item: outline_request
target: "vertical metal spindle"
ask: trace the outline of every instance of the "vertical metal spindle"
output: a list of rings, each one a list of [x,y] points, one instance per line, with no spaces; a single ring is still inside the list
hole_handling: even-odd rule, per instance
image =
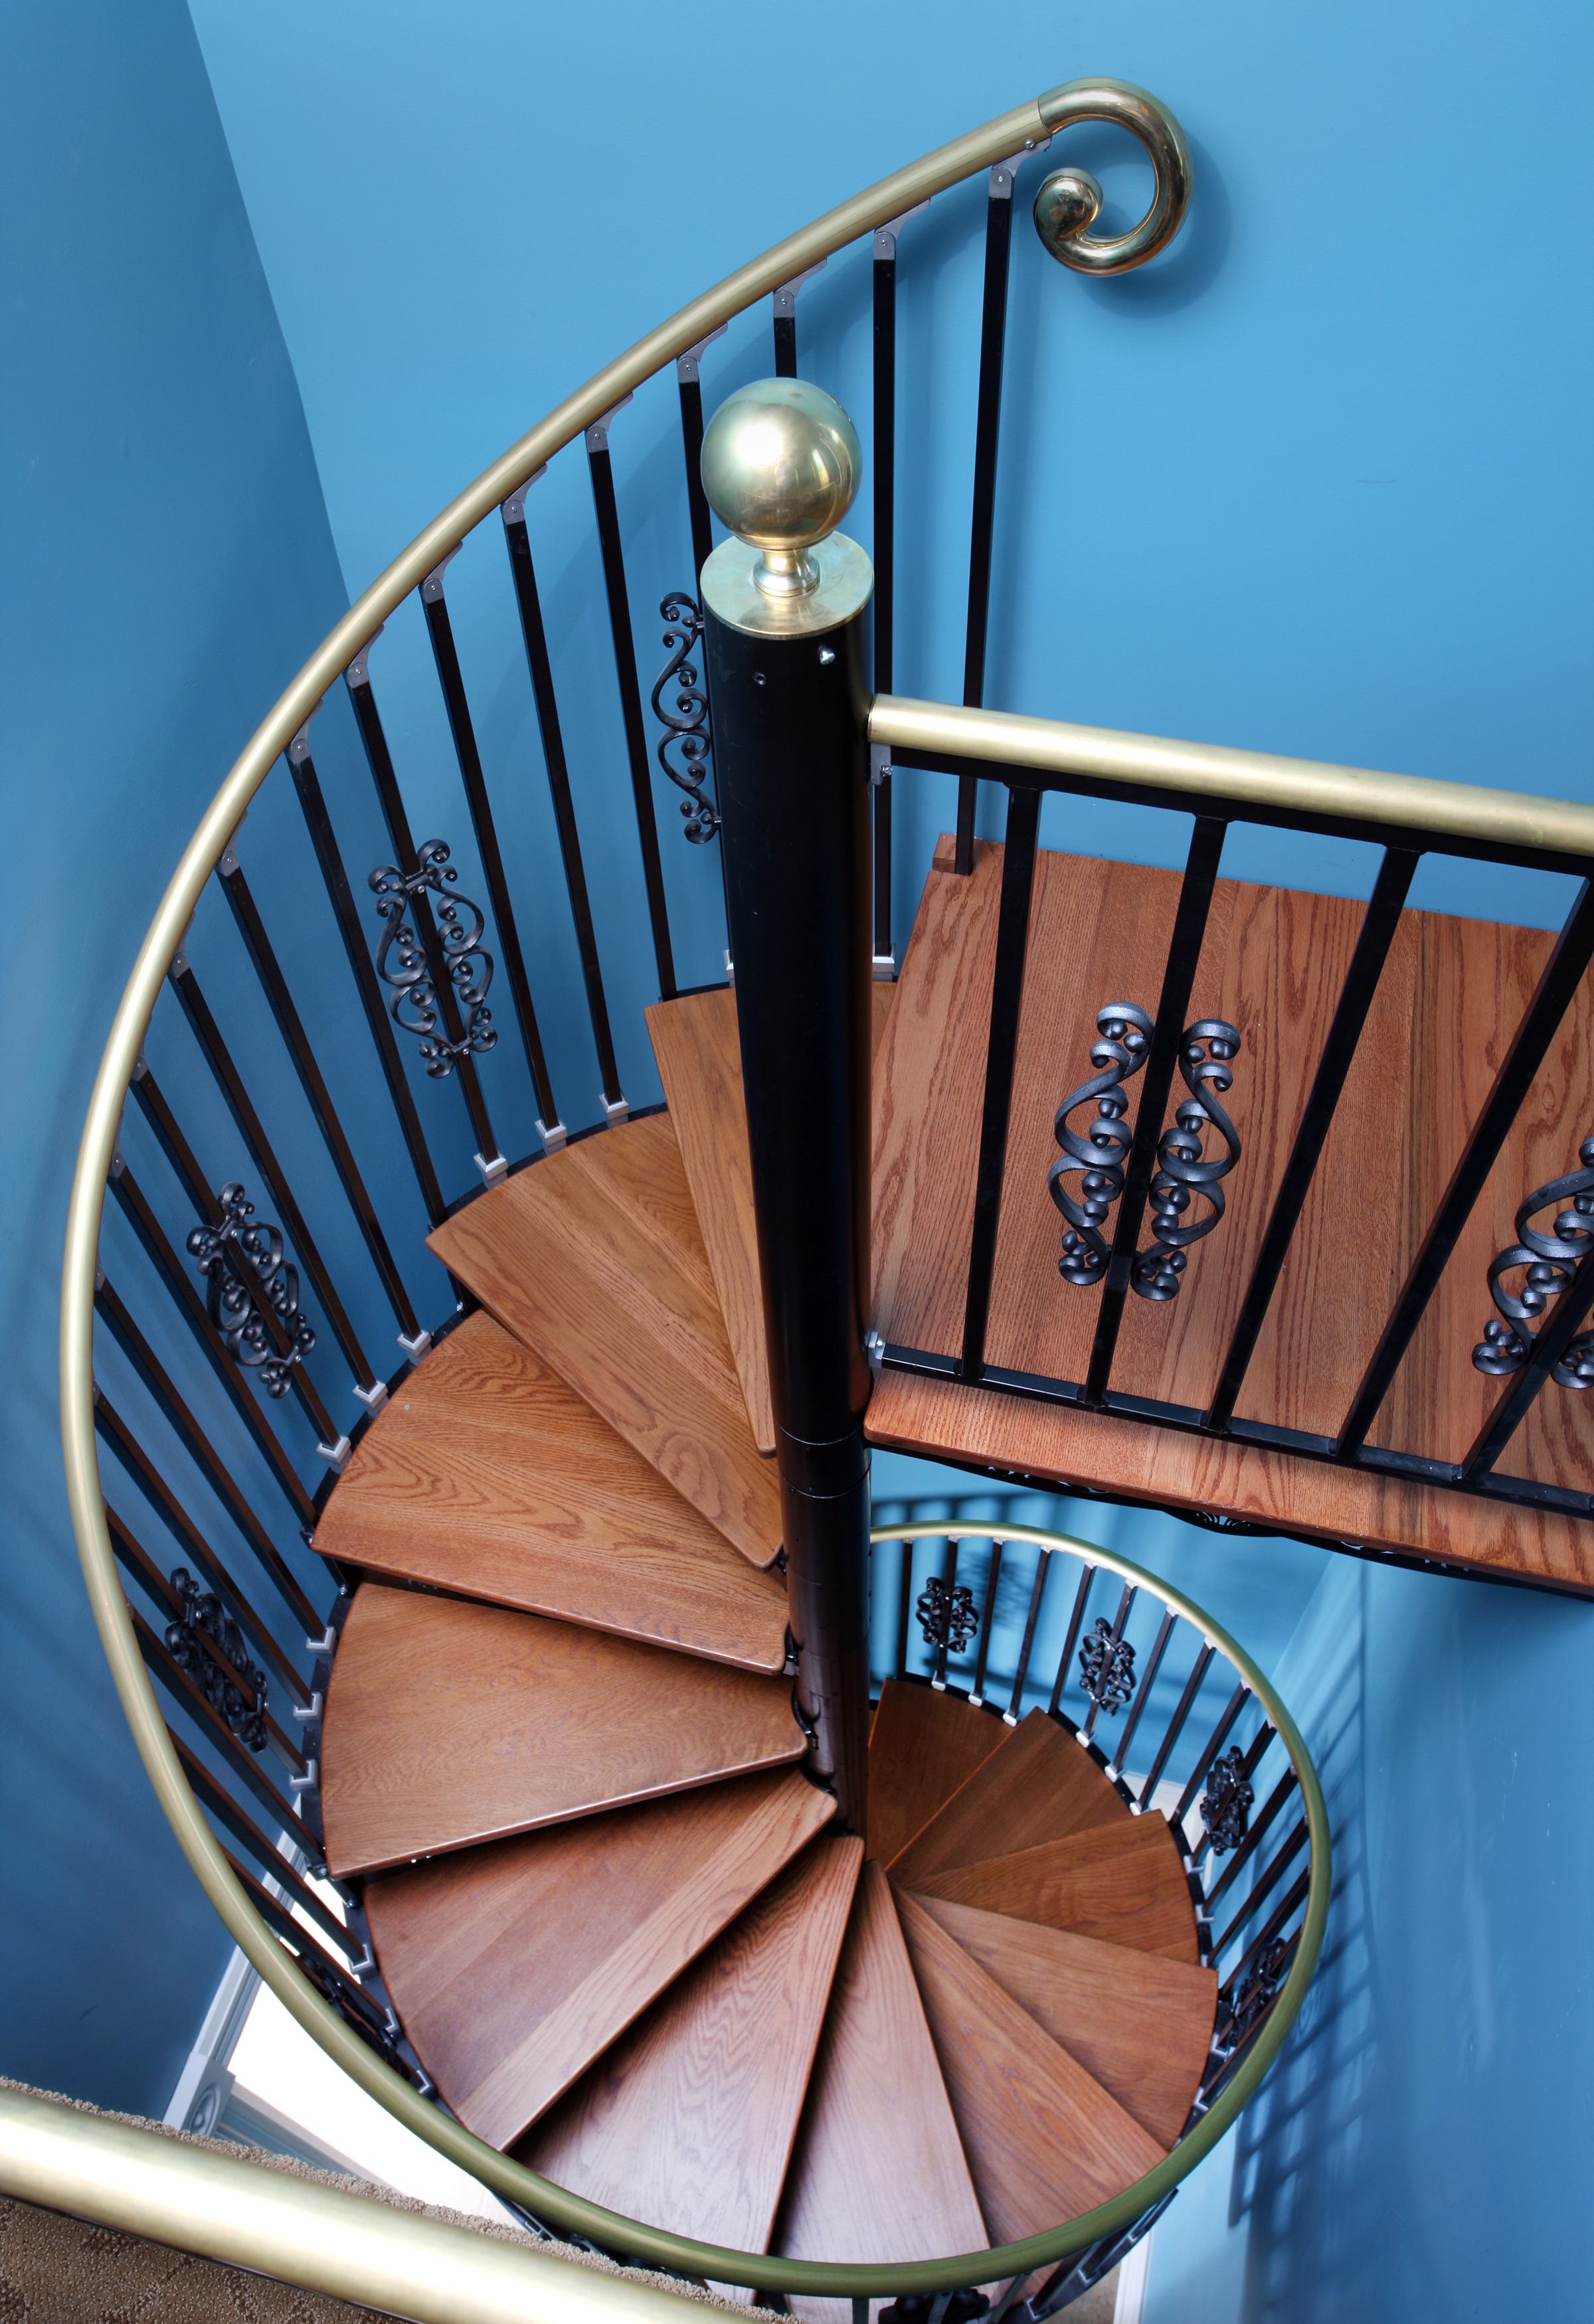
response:
[[[969,1700],[972,1708],[982,1705],[988,1654],[994,1622],[1004,1545],[1002,1539],[993,1536],[990,1561],[987,1577],[985,1603],[980,1631],[974,1685]]]
[[[568,767],[525,518],[525,496],[533,477],[503,503],[501,511],[572,919],[600,1074],[605,1114],[611,1125],[626,1118],[628,1110],[621,1089],[575,815]]]
[[[950,1633],[953,1593],[956,1584],[959,1545],[958,1536],[949,1535],[941,1578],[944,1595],[941,1632],[937,1644],[931,1683],[935,1691],[945,1692]]]
[[[440,1225],[446,1212],[442,1194],[397,1047],[393,1026],[384,1001],[309,746],[308,723],[289,746],[287,760],[302,812],[430,1223]],[[424,1352],[430,1335],[422,1333],[414,1346],[400,1342],[414,1358]]]
[[[565,1128],[559,1117],[532,998],[526,969],[445,595],[446,558],[422,581],[420,594],[466,797],[493,911],[496,931],[538,1107],[537,1130],[546,1150],[565,1143]]]
[[[1137,1799],[1140,1809],[1149,1808],[1154,1792],[1200,1692],[1217,1649],[1209,1643],[1202,1644]]]
[[[661,998],[674,998],[676,986],[646,737],[639,684],[608,438],[615,413],[632,400],[629,394],[586,429],[585,438],[603,567],[611,632]]]
[[[1039,1549],[1036,1568],[1008,1710],[1003,1715],[1005,1723],[1010,1726],[1017,1725],[1050,1560],[1050,1550],[1043,1546]]]
[[[876,576],[874,638],[876,693],[889,694],[894,688],[896,258],[898,235],[908,219],[928,209],[929,198],[876,230],[873,246],[873,455],[874,559]],[[891,929],[892,808],[891,776],[887,770],[875,785],[873,971],[882,980],[894,974],[895,958]]]
[[[1311,1831],[1303,1816],[1286,1836],[1221,1933],[1213,1940],[1211,1959],[1216,1963],[1237,1936],[1238,1932],[1268,1899],[1284,1872],[1309,1840]],[[1209,1913],[1217,1894],[1209,1898]]]
[[[990,1019],[959,1371],[961,1379],[975,1383],[982,1378],[1000,1210],[1028,936],[1041,799],[1039,789],[1015,788],[1010,792],[992,991]]]
[[[795,322],[795,304],[798,292],[808,281],[824,268],[828,261],[822,258],[813,265],[775,290],[773,299],[774,375],[779,378],[795,379],[798,375]]]
[[[1197,1761],[1176,1808],[1169,1821],[1177,1831],[1200,1790],[1213,1762],[1250,1696],[1250,1688],[1243,1681],[1236,1689]]]
[[[345,671],[346,684],[400,873],[408,880],[418,871],[418,854],[375,698],[368,672],[367,647]],[[411,897],[410,908],[449,1045],[458,1049],[465,1036],[449,964],[427,894],[422,890]],[[507,1174],[507,1162],[499,1150],[474,1059],[468,1052],[457,1055],[455,1071],[478,1148],[474,1158],[486,1184],[495,1185]]]
[[[702,484],[700,464],[704,421],[700,368],[704,351],[712,341],[724,335],[729,325],[722,324],[677,358],[676,366],[690,521],[693,549],[694,577],[699,576],[713,546],[709,506]]]
[[[1085,1616],[1091,1586],[1098,1568],[1087,1563],[1083,1565],[1067,1633],[1058,1664],[1048,1707],[1049,1715],[1055,1716],[1059,1710]]]
[[[911,1631],[913,1600],[913,1572],[914,1544],[911,1539],[901,1543],[902,1555],[899,1591],[899,1614],[895,1674],[899,1679],[905,1678]]]
[[[1108,1768],[1109,1775],[1116,1777],[1120,1775],[1126,1762],[1127,1754],[1158,1673],[1177,1618],[1172,1609],[1165,1609],[1149,1657],[1144,1667],[1139,1687]]]
[[[1109,1658],[1121,1641],[1126,1623],[1137,1593],[1134,1585],[1126,1585],[1108,1642]],[[1092,1697],[1082,1731],[1084,1740],[1089,1741],[1093,1738],[1100,1708],[1100,1702]]]

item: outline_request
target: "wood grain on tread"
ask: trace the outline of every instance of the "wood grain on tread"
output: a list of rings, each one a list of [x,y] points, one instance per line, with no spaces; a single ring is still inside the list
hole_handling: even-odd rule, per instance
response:
[[[956,2255],[986,2248],[987,2236],[885,1877],[877,1863],[863,1867],[788,2175],[773,2247],[786,2256],[829,2261],[885,2262]]]
[[[893,1878],[899,1886],[922,1887],[931,1876],[995,1857],[1004,1857],[1089,1829],[1129,1823],[1129,1811],[1107,1775],[1070,1733],[1037,1708],[1024,1718],[998,1754],[985,1760],[918,1834],[889,1864]]]
[[[515,2150],[518,2159],[566,2190],[673,2233],[744,2250],[766,2248],[820,2034],[863,1852],[857,1839],[821,1837],[803,1850],[536,2126]]]
[[[329,1861],[337,1875],[372,1869],[795,1759],[804,1748],[784,1683],[508,1609],[367,1583],[358,1589],[338,1647],[323,1727],[321,1794]]]
[[[867,1854],[888,1864],[1013,1733],[999,1720],[954,1696],[893,1678],[883,1686],[870,1732]]]
[[[533,1351],[479,1310],[449,1333],[402,1383],[357,1447],[317,1526],[318,1549],[340,1562],[772,1674],[784,1666],[787,1602],[779,1575],[757,1572]]]
[[[672,1125],[663,1112],[583,1139],[531,1166],[468,1204],[428,1237],[429,1246],[511,1333],[529,1344],[755,1566],[770,1565],[779,1549],[781,1527],[777,1474],[756,1451]]]
[[[1200,1962],[1193,1910],[1180,1858],[1170,1829],[1161,1815],[1148,1814],[1113,1827],[1085,1831],[1005,1857],[916,1877],[916,1886],[927,1895],[1144,1951],[1195,1967]]]
[[[886,1370],[876,1380],[864,1425],[869,1443],[931,1457],[957,1456],[992,1468],[1103,1490],[1127,1500],[1204,1512],[1225,1511],[1273,1531],[1310,1535],[1333,1546],[1350,1542],[1493,1571],[1524,1573],[1571,1589],[1594,1593],[1594,1526],[1546,1508],[1515,1507],[1225,1440],[1198,1437],[1107,1413],[1098,1414]]]
[[[1171,2147],[1182,2132],[1208,2058],[1214,2023],[1218,1981],[1214,1970],[923,1895],[913,1899],[1165,2149]]]
[[[899,1916],[981,2209],[993,2241],[1012,2242],[1058,2226],[1109,2199],[1157,2165],[1164,2152],[1135,2118],[911,1897],[898,1896]]]
[[[473,1850],[368,1882],[365,1899],[381,1974],[416,2049],[449,2104],[473,2132],[500,2149],[512,2144],[828,1821],[835,1803],[797,1772],[760,1775]]]

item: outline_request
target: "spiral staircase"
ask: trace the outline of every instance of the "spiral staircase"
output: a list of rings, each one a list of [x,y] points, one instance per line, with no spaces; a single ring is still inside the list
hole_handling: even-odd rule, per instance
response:
[[[1108,275],[1156,254],[1180,229],[1191,179],[1178,124],[1144,90],[1071,82],[894,173],[694,300],[532,429],[374,582],[281,696],[206,811],[138,953],[84,1124],[63,1268],[61,1384],[69,1490],[91,1604],[137,1747],[189,1862],[247,1959],[302,2026],[371,2096],[542,2229],[813,2316],[944,2324],[1064,2309],[1145,2232],[1270,2070],[1307,1992],[1329,1910],[1329,1834],[1312,1763],[1269,1681],[1200,1607],[1103,1547],[959,1512],[869,1528],[867,1446],[1330,1545],[1586,1591],[1594,1462],[1576,1397],[1592,1376],[1594,1144],[1567,1173],[1587,1076],[1594,815],[1574,806],[1031,719],[982,706],[1015,177],[1073,122],[1113,121],[1145,146],[1157,191],[1131,233],[1099,235],[1094,180],[1054,168],[1033,203],[1042,244],[1066,267]],[[964,701],[892,695],[897,244],[929,200],[987,172]],[[602,960],[588,863],[596,812],[567,740],[532,551],[531,488],[565,451],[589,470],[651,962],[646,988]],[[453,554],[495,512],[502,521],[578,994],[558,1046],[595,1065],[595,1118],[563,1121],[533,996],[552,889],[517,896],[506,790],[477,734],[445,581]],[[694,588],[672,591],[649,730],[608,432],[627,402],[674,365]],[[799,379],[798,290],[854,241],[870,253],[874,564],[834,529],[858,482],[850,422]],[[776,377],[740,392],[830,460],[820,502],[765,522],[703,403],[706,351],[767,296]],[[407,734],[383,723],[375,641],[412,594],[423,616],[474,844],[414,839]],[[1583,873],[1559,938],[1404,908],[1425,851]],[[1382,866],[1366,907],[1219,878],[1225,831],[1244,821],[1376,842]],[[1191,820],[1182,874],[1042,847],[1049,794],[1131,802]],[[957,824],[912,871],[921,901],[905,945],[892,934],[893,789],[917,770],[956,779]],[[697,955],[724,956],[725,982],[681,989],[649,744],[715,877],[687,891]],[[345,696],[363,764],[318,764],[310,722]],[[664,1103],[628,1103],[616,1061],[644,1023]],[[1411,1097],[1411,1153],[1367,1137],[1395,1075]],[[976,835],[978,785],[1006,792],[1003,840]],[[499,1129],[535,1102],[535,1145],[512,1159]],[[1344,1296],[1348,1216],[1372,1297]]]

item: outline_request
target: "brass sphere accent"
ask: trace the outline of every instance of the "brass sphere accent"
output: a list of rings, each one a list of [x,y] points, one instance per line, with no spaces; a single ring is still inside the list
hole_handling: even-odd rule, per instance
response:
[[[739,539],[763,552],[752,572],[756,587],[769,597],[805,596],[819,585],[819,568],[804,552],[834,531],[854,500],[861,477],[862,450],[849,417],[833,398],[806,381],[777,378],[757,381],[734,392],[716,411],[705,432],[700,465],[704,491],[712,509]]]
[[[1099,215],[1104,197],[1099,182],[1085,170],[1066,167],[1051,173],[1038,191],[1033,209],[1036,230],[1043,245],[1053,256],[1060,254],[1061,246],[1089,229]]]

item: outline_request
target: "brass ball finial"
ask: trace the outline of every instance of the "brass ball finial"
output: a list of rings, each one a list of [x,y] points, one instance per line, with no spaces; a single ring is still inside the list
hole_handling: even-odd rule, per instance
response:
[[[853,502],[861,478],[862,456],[857,436],[847,413],[835,400],[810,382],[765,378],[737,390],[717,410],[705,432],[700,465],[703,487],[710,506],[735,535],[763,552],[752,576],[759,590],[770,597],[804,596],[819,584],[819,568],[804,552],[835,530]]]

